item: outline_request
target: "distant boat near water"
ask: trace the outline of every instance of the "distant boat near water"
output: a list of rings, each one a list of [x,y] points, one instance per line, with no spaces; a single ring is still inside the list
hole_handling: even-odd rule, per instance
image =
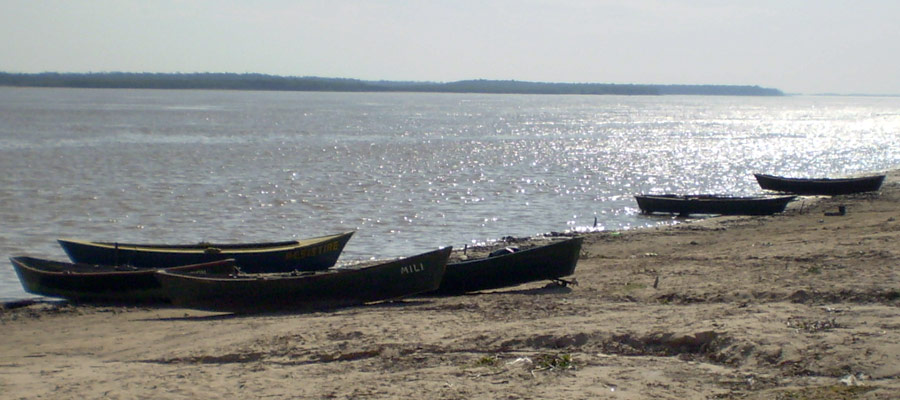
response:
[[[234,259],[241,271],[249,273],[324,270],[334,265],[354,231],[337,234],[291,241],[242,244],[203,243],[179,245],[118,243],[114,242],[96,242],[68,239],[58,239],[59,243],[73,262],[104,265],[127,265],[142,269],[157,269],[229,259]]]
[[[885,178],[885,175],[879,175],[851,178],[792,178],[761,174],[754,174],[761,188],[776,191],[801,195],[841,195],[875,191],[879,190]]]
[[[638,205],[642,212],[646,214],[657,213],[667,213],[685,216],[693,214],[740,215],[771,215],[776,213],[783,212],[789,202],[795,199],[795,196],[778,196],[774,197],[764,196],[739,197],[715,195],[685,195],[664,194],[660,195],[635,195]]]

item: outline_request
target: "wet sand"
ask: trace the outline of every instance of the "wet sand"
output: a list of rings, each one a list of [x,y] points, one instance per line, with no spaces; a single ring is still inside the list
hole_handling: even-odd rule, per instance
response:
[[[900,391],[900,207],[900,173],[892,171],[880,193],[799,200],[783,215],[764,217],[721,217],[649,229],[588,234],[575,275],[578,285],[566,287],[541,282],[485,293],[439,298],[417,298],[325,312],[239,316],[172,308],[72,306],[64,303],[41,303],[0,311],[0,398],[263,398],[338,399],[378,398],[481,399],[713,398],[730,399],[796,399],[895,398]],[[828,216],[843,204],[847,215]]]

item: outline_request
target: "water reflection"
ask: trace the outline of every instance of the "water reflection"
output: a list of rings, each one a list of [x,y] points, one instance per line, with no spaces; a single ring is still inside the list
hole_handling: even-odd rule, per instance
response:
[[[140,242],[268,241],[359,229],[347,247],[347,258],[398,256],[446,245],[458,246],[507,236],[569,230],[625,229],[668,221],[639,216],[632,195],[644,192],[753,194],[759,191],[751,172],[766,172],[790,175],[842,175],[889,168],[897,165],[898,98],[794,98],[434,95],[424,94],[376,94],[20,89],[0,88],[0,190],[2,229],[0,247],[5,254],[65,258],[54,239],[61,236]],[[20,290],[10,268],[0,270],[0,295]]]

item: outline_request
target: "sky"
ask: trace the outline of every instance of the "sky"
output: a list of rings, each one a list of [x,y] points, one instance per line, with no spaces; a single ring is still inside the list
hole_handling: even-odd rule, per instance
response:
[[[578,83],[758,85],[798,94],[900,94],[900,0],[357,0],[0,0],[0,71],[20,73],[55,72],[222,72],[383,80],[447,82],[470,79],[483,79]]]

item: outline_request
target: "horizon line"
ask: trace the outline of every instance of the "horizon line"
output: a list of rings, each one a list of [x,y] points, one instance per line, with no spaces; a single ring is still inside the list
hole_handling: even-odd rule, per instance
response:
[[[434,80],[403,80],[381,79],[368,79],[344,77],[333,77],[310,75],[283,75],[255,72],[139,72],[119,71],[61,72],[57,71],[25,72],[0,71],[0,74],[37,76],[53,74],[58,75],[113,75],[117,74],[130,75],[214,75],[259,76],[286,79],[308,79],[341,80],[375,83],[435,84],[448,84],[466,82],[506,82],[531,84],[566,85],[599,85],[622,86],[644,86],[727,87],[751,87],[776,90],[780,92],[785,96],[796,96],[800,95],[813,96],[876,97],[900,97],[900,93],[828,92],[785,92],[773,87],[767,87],[757,84],[750,84],[678,83],[623,83],[601,82],[544,81],[505,79],[471,78],[446,81]]]

